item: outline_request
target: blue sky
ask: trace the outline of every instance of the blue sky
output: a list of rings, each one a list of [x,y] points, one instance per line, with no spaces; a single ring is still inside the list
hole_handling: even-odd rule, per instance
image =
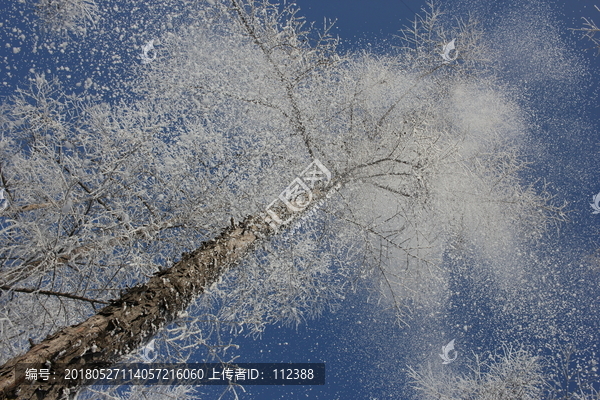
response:
[[[233,342],[240,345],[238,362],[325,362],[327,367],[327,385],[320,387],[248,387],[245,398],[294,399],[379,399],[388,398],[405,399],[402,389],[406,383],[405,367],[427,360],[441,362],[437,355],[443,345],[456,338],[460,357],[473,352],[488,351],[503,341],[518,338],[523,332],[499,329],[503,324],[510,325],[514,322],[506,319],[463,318],[481,313],[492,315],[492,305],[482,302],[478,306],[457,299],[446,315],[427,324],[400,329],[393,324],[393,315],[378,306],[364,289],[354,294],[349,293],[336,312],[325,313],[321,318],[296,327],[269,326],[260,339],[234,337]],[[552,183],[558,199],[568,201],[571,210],[570,221],[562,226],[560,232],[545,238],[546,253],[559,263],[564,261],[568,267],[562,265],[555,267],[566,274],[564,285],[573,285],[588,302],[593,293],[587,293],[584,285],[578,286],[572,276],[581,273],[582,280],[588,278],[578,264],[581,256],[597,250],[600,215],[592,215],[589,204],[594,194],[600,192],[597,162],[600,137],[597,133],[600,113],[597,100],[600,64],[593,51],[585,51],[592,45],[568,29],[581,27],[584,15],[600,22],[600,13],[593,8],[594,1],[549,2],[548,11],[559,23],[549,31],[560,35],[569,45],[565,54],[579,58],[577,62],[588,70],[585,80],[577,84],[578,92],[562,92],[560,88],[545,88],[542,82],[520,82],[531,65],[516,59],[514,66],[501,69],[501,75],[508,83],[526,87],[524,103],[533,103],[531,113],[547,114],[533,132],[530,159],[533,165],[527,178],[540,184],[543,178]],[[425,6],[425,2],[412,0],[338,0],[320,1],[298,0],[297,4],[308,21],[315,21],[318,28],[325,18],[337,20],[334,31],[342,40],[342,49],[374,48],[378,52],[399,44],[394,35]],[[8,82],[0,92],[2,96],[24,82],[30,65],[38,70],[43,62],[27,52],[25,46],[0,44],[0,57],[4,70],[0,81]],[[521,7],[520,2],[480,1],[474,9],[484,20],[484,28],[491,32],[504,21],[504,16]],[[570,317],[566,312],[556,320],[559,325],[585,326],[586,334],[599,325],[597,303],[591,301]],[[470,3],[459,3],[445,7],[463,12],[471,10]],[[470,283],[457,278],[454,284],[459,291]],[[411,349],[415,337],[423,337],[418,351]],[[472,288],[481,299],[485,294],[482,288]],[[406,354],[420,354],[419,359],[406,359]],[[219,388],[206,388],[206,392],[217,393]],[[596,331],[590,342],[600,339]],[[76,70],[71,72],[74,81],[78,79]],[[536,343],[532,329],[530,343]],[[544,148],[543,156],[535,149]],[[85,67],[93,68],[93,60]],[[66,76],[67,72],[52,71]],[[461,328],[470,324],[468,331]]]
[[[296,2],[307,21],[315,21],[317,26],[322,26],[324,19],[336,21],[334,32],[346,41],[363,44],[363,40],[381,40],[398,33],[399,29],[410,21],[425,5],[425,1],[405,0],[381,0],[367,1],[355,0],[347,1],[335,0],[322,2],[301,0]]]

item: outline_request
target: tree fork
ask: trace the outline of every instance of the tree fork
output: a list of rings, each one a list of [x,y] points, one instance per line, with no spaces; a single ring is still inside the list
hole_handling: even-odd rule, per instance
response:
[[[23,377],[16,381],[15,368],[18,364],[32,364],[32,368],[44,368],[46,362],[72,367],[81,367],[84,363],[97,362],[112,364],[124,355],[135,350],[168,323],[176,319],[179,312],[185,310],[195,297],[202,293],[220,278],[227,268],[237,263],[259,238],[268,236],[272,231],[263,219],[250,216],[238,225],[229,226],[215,239],[205,242],[197,249],[190,253],[184,253],[181,260],[168,269],[158,272],[146,283],[135,286],[82,323],[61,329],[30,349],[26,354],[12,358],[0,367],[0,399],[57,399],[64,398],[65,389],[74,389],[50,381],[27,385]]]

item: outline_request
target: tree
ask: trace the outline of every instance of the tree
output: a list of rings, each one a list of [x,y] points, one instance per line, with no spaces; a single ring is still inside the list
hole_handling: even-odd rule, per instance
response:
[[[410,368],[409,373],[414,382],[415,388],[424,394],[423,399],[435,399],[444,400],[459,399],[498,400],[505,399],[518,400],[538,399],[542,398],[544,378],[539,357],[533,356],[523,349],[514,349],[505,345],[501,351],[483,358],[476,356],[469,374],[461,375],[453,372],[433,371],[432,366],[420,371]]]
[[[600,395],[583,375],[593,371],[589,368],[584,368],[573,358],[574,350],[571,346],[560,355],[561,361],[534,355],[523,347],[516,349],[509,345],[505,345],[493,354],[477,355],[469,363],[467,374],[451,368],[435,368],[430,364],[419,369],[409,368],[409,373],[414,388],[423,395],[418,398],[427,399],[449,400],[460,399],[496,400],[507,399],[513,400],[540,399],[570,399],[593,400],[598,399]],[[559,370],[549,373],[547,368]]]
[[[563,218],[547,192],[540,193],[521,183],[518,172],[526,166],[519,157],[519,137],[527,130],[513,103],[500,90],[485,68],[485,53],[474,22],[451,27],[441,24],[441,13],[435,7],[406,32],[406,47],[396,55],[338,54],[334,37],[307,28],[292,6],[279,7],[266,1],[230,1],[208,6],[197,14],[197,22],[159,40],[161,56],[151,60],[128,86],[116,90],[120,102],[104,103],[84,93],[72,94],[39,75],[4,107],[1,176],[8,203],[0,222],[2,238],[0,281],[5,324],[0,385],[6,393],[14,393],[20,382],[11,382],[13,364],[28,360],[39,366],[44,363],[112,362],[137,348],[187,308],[194,298],[209,288],[212,297],[224,304],[218,318],[260,329],[273,320],[298,322],[307,314],[320,312],[319,304],[342,295],[346,283],[365,277],[374,279],[403,324],[412,307],[435,307],[444,298],[444,270],[439,262],[448,246],[472,245],[491,258],[512,241],[539,236],[548,220]],[[285,192],[266,213],[280,191],[317,160],[332,176],[312,191]],[[455,38],[459,57],[449,64],[440,55],[441,48]],[[46,398],[59,398],[64,387],[43,387]],[[29,339],[37,340],[51,334],[21,357]],[[287,227],[311,211],[310,223]],[[24,386],[18,396],[32,396]]]

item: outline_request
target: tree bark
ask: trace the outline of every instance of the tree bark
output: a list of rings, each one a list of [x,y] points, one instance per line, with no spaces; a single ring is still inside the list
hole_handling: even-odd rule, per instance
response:
[[[15,367],[19,364],[32,364],[32,368],[45,368],[46,361],[71,367],[82,367],[84,363],[99,362],[112,364],[124,355],[133,351],[177,317],[178,313],[186,309],[192,300],[217,281],[225,271],[239,261],[258,239],[270,235],[270,228],[262,218],[248,217],[238,225],[228,227],[216,238],[203,244],[196,250],[190,253],[184,253],[181,260],[168,269],[155,274],[147,283],[136,286],[80,324],[64,328],[33,347],[25,354],[7,361],[0,369],[0,399],[60,399],[68,388],[59,383],[50,381],[29,386],[23,378],[16,380]]]

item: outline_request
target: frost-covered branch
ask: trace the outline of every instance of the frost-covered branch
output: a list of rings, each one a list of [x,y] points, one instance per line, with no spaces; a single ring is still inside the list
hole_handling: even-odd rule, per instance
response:
[[[600,32],[600,29],[592,19],[590,18],[583,17],[584,23],[583,28],[573,29],[575,31],[581,31],[583,34],[583,36],[592,42],[597,50],[597,54],[600,54],[600,38],[596,37],[596,34]],[[600,8],[595,5],[596,10],[600,12]]]
[[[36,4],[36,14],[40,19],[44,28],[53,33],[65,34],[68,33],[81,34],[85,33],[87,25],[96,23],[98,15],[98,8],[96,4],[93,0],[39,0]]]
[[[544,379],[540,359],[521,349],[514,349],[509,346],[504,346],[501,351],[486,357],[475,356],[474,360],[469,367],[471,372],[464,374],[459,374],[452,371],[443,371],[430,365],[420,370],[409,368],[409,374],[413,381],[414,387],[421,392],[423,400],[454,400],[471,399],[486,400],[507,399],[536,400],[542,398]]]
[[[106,301],[92,299],[85,297],[72,294],[68,293],[63,293],[54,291],[33,289],[27,288],[16,288],[8,286],[0,286],[0,289],[8,292],[27,293],[31,293],[44,295],[61,297],[88,302],[93,305],[97,303],[100,304],[108,304],[108,302]]]

